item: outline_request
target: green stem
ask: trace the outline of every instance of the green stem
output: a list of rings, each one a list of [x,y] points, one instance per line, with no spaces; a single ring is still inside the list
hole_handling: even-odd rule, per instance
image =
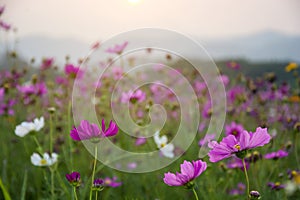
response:
[[[96,198],[94,199],[98,200],[98,191],[96,191]]]
[[[76,189],[76,187],[73,187],[74,194],[75,200],[78,200]]]
[[[50,150],[50,156],[53,152],[53,121],[52,114],[50,114],[50,140],[49,144],[50,142],[50,147],[49,152]]]
[[[33,135],[33,138],[38,148],[38,153],[40,153],[42,155],[43,154],[41,145],[40,144],[36,136],[37,135]]]
[[[245,175],[247,184],[247,199],[249,199],[250,188],[249,184],[249,180],[246,166],[245,159],[244,158],[242,159],[244,170]]]
[[[95,143],[95,147],[94,160],[93,166],[92,179],[91,183],[90,194],[89,199],[91,200],[92,198],[92,188],[93,186],[95,173],[97,160],[97,146]]]
[[[198,196],[195,190],[195,188],[192,189],[196,200],[199,200]]]
[[[70,159],[70,163],[72,171],[73,171],[73,153],[72,155],[73,149],[72,139],[71,137],[67,137],[69,138],[69,148],[70,152],[68,153],[70,153],[69,157]],[[67,115],[68,119],[67,121],[68,125],[68,129],[70,132],[71,128],[71,110],[72,106],[71,101],[69,101],[68,106],[68,111],[67,113],[68,117]]]
[[[298,153],[297,149],[298,151],[297,140],[297,135],[298,135],[296,131],[294,133],[295,136],[293,137],[295,138],[294,141],[294,150],[297,164],[298,169],[300,167],[299,164]]]
[[[50,168],[51,176],[51,199],[55,199],[54,186],[54,173],[53,169]]]

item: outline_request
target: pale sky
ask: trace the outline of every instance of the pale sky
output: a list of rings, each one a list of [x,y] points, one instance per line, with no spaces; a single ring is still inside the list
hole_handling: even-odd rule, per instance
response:
[[[68,37],[77,38],[89,42],[101,39],[106,39],[116,34],[129,30],[145,27],[168,28],[192,36],[196,36],[210,38],[224,38],[230,36],[244,35],[266,30],[273,30],[292,35],[300,35],[300,0],[140,0],[140,2],[134,5],[129,3],[129,0],[1,0],[0,5],[6,5],[6,10],[2,17],[6,22],[11,23],[18,28],[18,37],[29,35],[45,35],[55,37]]]

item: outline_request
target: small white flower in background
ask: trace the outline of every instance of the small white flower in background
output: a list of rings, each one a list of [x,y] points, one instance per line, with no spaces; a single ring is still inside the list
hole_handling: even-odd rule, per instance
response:
[[[174,145],[170,143],[168,144],[167,145],[168,140],[166,136],[165,135],[161,137],[159,135],[159,131],[157,131],[154,136],[154,140],[158,148],[165,157],[172,158],[174,157]]]
[[[38,153],[33,153],[31,157],[31,161],[33,165],[38,166],[42,166],[40,167],[46,166],[50,166],[56,163],[57,162],[57,158],[59,156],[55,153],[52,153],[50,158],[50,155],[48,153],[44,153],[42,158]]]
[[[40,119],[36,118],[32,121],[34,122],[22,122],[20,125],[16,126],[15,133],[18,136],[23,137],[30,133],[31,132],[36,131],[40,131],[44,126],[44,118],[42,117],[38,118]]]

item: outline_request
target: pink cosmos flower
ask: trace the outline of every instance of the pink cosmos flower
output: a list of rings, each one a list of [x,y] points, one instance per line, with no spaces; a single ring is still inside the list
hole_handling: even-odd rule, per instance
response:
[[[116,182],[117,178],[118,177],[114,177],[112,178],[107,177],[103,179],[104,185],[104,186],[113,187],[113,188],[118,187],[122,185],[122,182]]]
[[[212,106],[210,101],[209,101],[206,103],[205,104],[202,111],[202,116],[203,118],[207,118],[207,119],[211,117],[212,113]]]
[[[129,90],[127,93],[125,92],[122,93],[121,100],[122,103],[126,103],[130,101],[132,103],[134,103],[139,102],[139,103],[143,102],[146,98],[146,93],[139,89],[133,92],[132,90]]]
[[[287,152],[283,150],[278,150],[280,151],[268,153],[263,157],[266,159],[271,159],[276,160],[280,158],[286,157],[288,156],[288,152]]]
[[[194,83],[194,85],[195,89],[198,94],[202,94],[206,89],[207,87],[205,82],[201,82],[196,80]]]
[[[98,49],[100,46],[100,42],[98,41],[94,43],[91,47],[91,49],[96,50],[94,49]]]
[[[10,25],[5,22],[1,20],[0,21],[0,27],[4,29],[5,31],[9,31],[11,29],[11,25]]]
[[[228,135],[232,135],[238,138],[239,138],[240,134],[243,132],[244,128],[241,124],[238,124],[234,122],[232,122],[232,123],[225,126],[225,133],[228,137]]]
[[[118,54],[118,55],[122,54],[123,50],[127,47],[128,43],[127,41],[125,42],[124,43],[120,45],[116,45],[113,47],[107,49],[106,52],[114,54]]]
[[[196,160],[198,161],[187,162],[189,161],[184,161],[182,165],[181,163],[180,169],[181,167],[181,173],[177,172],[174,174],[169,172],[164,174],[164,180],[163,178],[164,183],[170,186],[181,186],[185,185],[188,186],[187,184],[189,183],[199,176],[206,170],[207,166],[206,162],[200,161],[202,160]]]
[[[219,143],[214,143],[212,150],[208,153],[209,157],[210,162],[217,162],[223,159],[229,158],[233,155],[235,155],[240,158],[244,158],[246,154],[248,149],[252,149],[269,143],[271,138],[271,137],[268,133],[266,128],[262,128],[258,127],[254,133],[249,133],[245,130],[241,133],[239,138],[234,137],[236,136],[231,135],[227,136]]]
[[[113,76],[115,80],[120,80],[118,79],[122,78],[123,74],[124,73],[122,68],[120,67],[113,67],[112,70]]]
[[[22,95],[23,95],[24,103],[25,104],[29,104],[34,101],[36,96],[41,97],[42,97],[47,94],[48,91],[47,88],[46,84],[44,82],[40,82],[38,83],[29,85],[19,86],[18,84],[17,88]]]
[[[68,83],[68,82],[67,78],[61,76],[57,76],[55,79],[55,82],[59,85],[67,85]]]
[[[75,66],[71,64],[67,64],[66,66],[65,64],[65,74],[71,77],[72,78],[81,78],[83,74],[83,71],[79,69],[81,68]]]
[[[114,122],[110,121],[109,127],[106,129],[104,119],[102,119],[102,127],[101,131],[97,124],[90,123],[86,120],[82,120],[80,124],[77,128],[73,127],[73,128],[70,132],[70,136],[73,140],[77,141],[93,139],[96,141],[94,142],[98,142],[98,139],[105,137],[110,137],[116,135],[118,131],[118,127],[117,126]]]
[[[54,62],[54,58],[45,58],[42,60],[41,69],[41,70],[45,70],[50,68],[53,64]]]
[[[4,97],[5,88],[4,90],[4,88],[0,88],[0,99],[1,101]]]
[[[5,9],[5,6],[0,6],[0,17],[2,15]]]
[[[147,142],[147,138],[143,137],[138,137],[137,139],[136,137],[135,145],[138,146],[145,144]]]

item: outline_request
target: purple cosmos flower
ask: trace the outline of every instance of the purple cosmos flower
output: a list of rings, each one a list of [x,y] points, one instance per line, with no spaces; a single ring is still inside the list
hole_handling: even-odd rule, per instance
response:
[[[245,193],[245,188],[246,188],[245,184],[241,183],[238,183],[237,188],[235,188],[229,191],[229,194],[233,196],[241,195]]]
[[[232,135],[227,136],[223,138],[220,144],[216,143],[214,143],[213,148],[208,154],[210,158],[209,158],[211,162],[217,162],[221,160],[233,156],[231,155],[235,155],[240,158],[244,158],[248,149],[252,149],[260,146],[264,146],[266,144],[270,142],[271,137],[268,133],[266,128],[262,128],[258,127],[254,133],[249,133],[245,130],[241,133],[239,138],[237,138]]]
[[[15,112],[14,111],[13,107],[16,103],[16,100],[14,99],[10,99],[6,102],[1,102],[0,100],[0,116],[6,114],[11,116],[14,115]]]
[[[249,195],[250,199],[260,199],[261,197],[260,193],[257,191],[250,191]]]
[[[281,189],[285,188],[285,185],[284,185],[279,182],[273,183],[274,182],[270,182],[267,184],[269,188],[270,187],[272,190],[276,190],[277,191]]]
[[[113,187],[113,188],[118,187],[122,185],[122,182],[116,182],[117,178],[118,177],[115,177],[111,178],[107,177],[103,180],[104,182],[104,186]]]
[[[92,189],[98,191],[102,191],[104,187],[104,181],[101,179],[95,179],[93,183],[93,185]]]
[[[236,70],[240,69],[241,65],[240,67],[240,64],[234,61],[230,61],[232,62],[228,62],[227,61],[226,66],[232,69]]]
[[[242,160],[237,158],[234,158],[227,163],[227,168],[231,169],[238,168],[242,170],[243,172],[244,170],[244,168]],[[246,165],[246,169],[247,171],[250,165],[249,162],[246,161],[245,163]]]
[[[276,159],[282,158],[288,156],[288,152],[287,152],[283,150],[278,150],[280,151],[268,153],[264,156],[265,159],[269,159],[278,160]]]
[[[232,135],[238,138],[239,138],[240,134],[243,132],[244,128],[241,124],[238,124],[234,122],[233,122],[230,124],[225,126],[225,133],[228,137],[228,135]]]
[[[73,128],[70,132],[70,136],[73,140],[77,141],[93,139],[97,142],[99,141],[98,139],[105,137],[110,137],[116,135],[118,131],[118,127],[117,126],[114,122],[110,121],[109,127],[106,129],[105,122],[103,118],[102,121],[102,129],[101,131],[97,124],[90,123],[86,120],[82,120],[80,124],[77,128],[73,127]]]
[[[205,137],[199,141],[198,145],[201,146],[203,146],[207,144],[211,141],[215,139],[215,134],[208,134],[206,135],[205,136]]]
[[[72,186],[77,187],[81,186],[80,185],[81,180],[80,177],[80,173],[78,172],[73,172],[70,174],[66,174],[66,178]]]
[[[122,43],[124,44],[118,45],[113,46],[115,47],[109,48],[107,49],[106,52],[114,54],[118,54],[118,55],[122,54],[123,50],[125,49],[128,44],[127,40],[126,42]]]
[[[184,185],[188,187],[193,186],[192,182],[191,184],[190,182],[194,180],[196,178],[206,170],[207,166],[206,162],[200,161],[202,160],[196,160],[198,161],[187,162],[189,161],[184,161],[182,165],[181,163],[180,170],[181,168],[181,173],[177,172],[174,174],[169,172],[164,174],[164,183],[170,186],[182,186]]]

